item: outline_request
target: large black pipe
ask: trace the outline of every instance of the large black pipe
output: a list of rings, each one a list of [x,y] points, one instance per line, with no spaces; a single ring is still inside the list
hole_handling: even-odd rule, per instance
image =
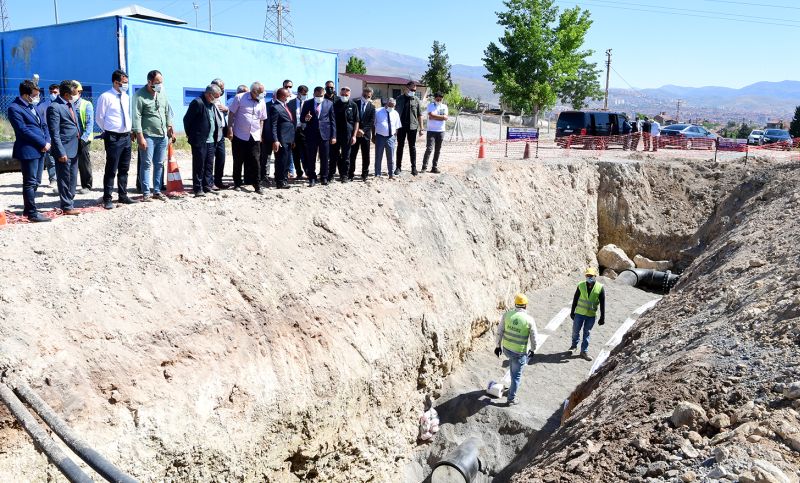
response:
[[[20,165],[18,161],[12,157],[13,147],[14,142],[0,142],[0,173],[16,171],[20,171]]]
[[[469,483],[473,482],[478,473],[480,465],[478,457],[482,442],[479,438],[474,437],[470,437],[435,465],[430,479],[431,483],[449,483],[460,482]]]
[[[656,291],[662,293],[668,293],[678,280],[679,276],[669,271],[660,271],[652,269],[647,269],[636,268],[625,270],[619,274],[616,280],[627,285],[639,288]]]
[[[20,381],[13,381],[14,388],[17,394],[32,408],[72,451],[76,454],[107,481],[117,483],[138,483],[135,479],[121,471],[77,436],[57,414],[50,408],[48,404],[30,389],[27,385]]]
[[[36,446],[44,452],[50,462],[57,467],[62,474],[72,483],[93,483],[93,481],[76,463],[66,456],[53,439],[49,435],[6,384],[0,383],[0,399],[8,408],[12,414],[20,423],[33,440]]]

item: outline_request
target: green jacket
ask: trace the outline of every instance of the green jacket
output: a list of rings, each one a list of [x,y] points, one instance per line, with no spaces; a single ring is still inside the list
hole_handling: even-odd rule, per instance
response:
[[[419,99],[415,96],[411,97],[404,94],[396,98],[396,110],[400,116],[402,125],[402,128],[409,130],[416,130],[420,129],[419,120],[422,115],[421,105]],[[410,116],[407,126],[404,117],[404,111],[408,103],[410,110]]]
[[[132,115],[132,130],[135,134],[140,132],[149,137],[163,137],[167,135],[167,128],[173,126],[172,111],[167,97],[163,92],[159,93],[155,96],[144,86],[135,93],[133,102],[134,108]]]

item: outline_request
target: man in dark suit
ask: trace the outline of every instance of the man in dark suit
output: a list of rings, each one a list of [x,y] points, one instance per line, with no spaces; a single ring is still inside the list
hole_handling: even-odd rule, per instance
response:
[[[375,118],[375,108],[372,102],[373,91],[371,87],[365,86],[362,91],[362,97],[356,101],[357,108],[360,114],[360,121],[359,128],[356,133],[356,143],[351,147],[349,173],[348,171],[349,180],[353,180],[355,172],[356,159],[360,149],[362,156],[362,164],[361,177],[362,181],[366,181],[368,174],[370,162],[370,146]]]
[[[7,117],[14,130],[15,138],[12,153],[12,157],[20,162],[23,180],[23,195],[24,205],[23,214],[32,222],[49,222],[50,219],[38,213],[35,201],[36,192],[41,180],[45,159],[50,148],[50,138],[45,119],[41,118],[34,107],[40,102],[40,91],[37,85],[28,79],[19,84],[19,95],[8,108]]]
[[[350,88],[345,86],[340,89],[340,96],[334,103],[334,108],[336,127],[336,136],[340,141],[332,150],[334,153],[334,162],[336,162],[339,170],[340,180],[343,183],[348,181],[349,165],[350,165],[350,154],[351,146],[355,145],[357,140],[356,133],[359,128],[360,117],[358,108],[355,102],[350,99]],[[333,181],[333,173],[329,173],[329,181]],[[349,180],[352,181],[352,176]]]
[[[302,85],[297,88],[298,95],[289,101],[287,105],[295,118],[296,124],[295,140],[293,150],[293,160],[297,177],[299,179],[303,177],[304,172],[303,161],[305,158],[305,135],[303,130],[305,125],[300,117],[303,105],[307,98],[308,90],[308,86]]]
[[[57,183],[60,200],[60,206],[65,215],[78,215],[79,211],[74,208],[74,199],[76,191],[78,172],[78,159],[81,147],[79,140],[81,133],[76,110],[73,101],[77,95],[78,84],[72,80],[63,80],[59,86],[59,97],[47,108],[47,123],[52,144],[52,154],[56,161]]]
[[[289,154],[295,141],[295,133],[296,129],[294,116],[287,105],[289,94],[288,89],[282,88],[276,91],[275,96],[275,102],[269,106],[268,120],[270,125],[271,137],[273,141],[272,146],[272,150],[275,156],[275,173],[276,187],[279,189],[288,189]]]
[[[214,184],[214,176],[213,172],[217,143],[223,138],[225,123],[216,105],[217,100],[222,94],[221,89],[216,84],[211,84],[206,87],[204,94],[196,98],[191,102],[183,119],[184,127],[188,142],[191,146],[193,169],[193,191],[195,197],[203,197],[207,194],[219,194],[213,190]]]
[[[301,117],[306,124],[304,131],[306,138],[306,160],[305,171],[308,178],[310,187],[315,186],[317,177],[315,167],[317,154],[320,158],[320,175],[323,185],[328,185],[330,146],[337,143],[333,106],[331,101],[323,97],[324,89],[320,87],[314,87],[314,98],[304,102]]]
[[[43,91],[40,95],[42,98],[40,102],[36,106],[36,112],[41,120],[45,123],[45,130],[46,128],[46,120],[47,118],[46,111],[49,106],[58,96],[59,84],[50,84],[48,88],[49,95],[46,95]],[[55,168],[55,161],[52,156],[52,152],[47,152],[44,161],[44,169],[47,170],[50,187],[55,188],[56,173]]]

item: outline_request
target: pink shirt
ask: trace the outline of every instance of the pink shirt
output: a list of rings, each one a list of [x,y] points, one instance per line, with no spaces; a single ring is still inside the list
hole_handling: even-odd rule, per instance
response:
[[[267,109],[266,104],[263,100],[253,99],[250,92],[245,92],[236,95],[233,100],[229,108],[229,124],[233,131],[233,135],[239,139],[246,141],[251,137],[257,141],[261,141],[261,121],[267,120]]]

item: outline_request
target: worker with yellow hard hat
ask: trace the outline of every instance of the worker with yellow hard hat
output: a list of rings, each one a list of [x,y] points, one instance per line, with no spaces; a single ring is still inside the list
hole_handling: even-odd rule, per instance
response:
[[[538,335],[535,322],[532,316],[527,313],[528,298],[523,294],[519,292],[515,297],[515,308],[506,312],[503,316],[498,326],[495,353],[498,358],[502,351],[510,361],[511,383],[507,396],[508,406],[517,404],[516,394],[519,387],[523,368],[532,357],[537,346],[537,339]],[[528,350],[528,342],[530,342],[530,350]]]
[[[574,295],[570,315],[573,322],[572,341],[570,351],[578,350],[578,344],[582,334],[580,357],[585,360],[591,361],[592,357],[588,355],[588,349],[591,331],[594,326],[599,306],[600,314],[598,324],[602,326],[605,322],[604,317],[606,312],[605,305],[605,294],[603,285],[596,281],[598,274],[597,268],[590,267],[585,270],[585,280],[579,283]]]

